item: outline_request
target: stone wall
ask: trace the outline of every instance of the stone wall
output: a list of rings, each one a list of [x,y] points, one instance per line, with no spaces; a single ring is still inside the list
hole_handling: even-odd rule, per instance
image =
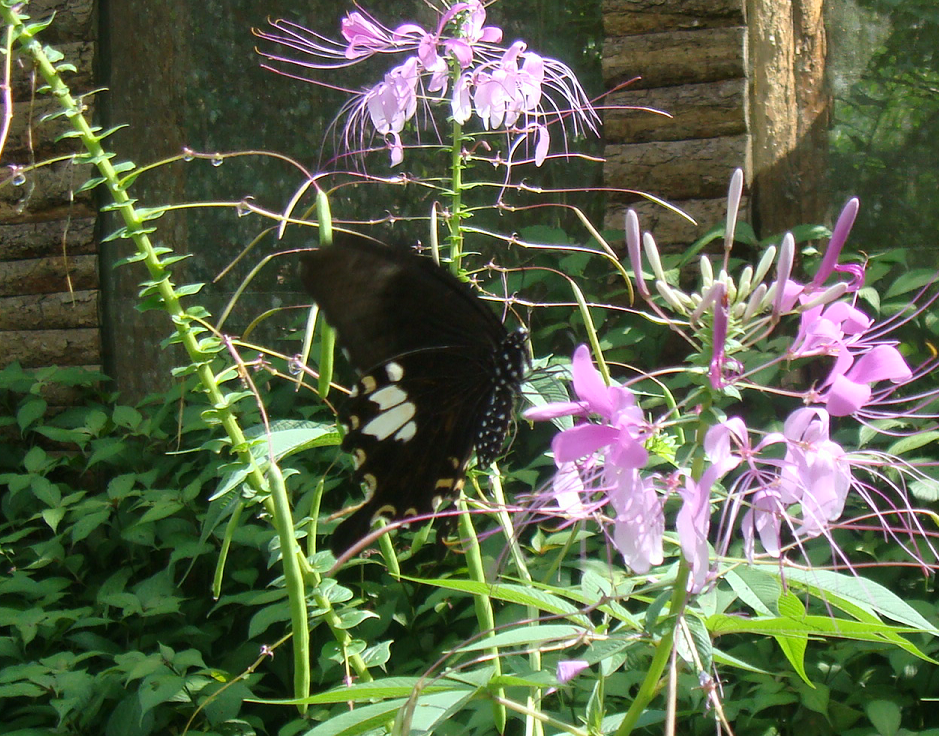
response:
[[[58,109],[54,102],[36,90],[41,84],[25,61],[15,58],[12,71],[13,116],[2,153],[0,176],[0,368],[15,361],[26,367],[57,365],[99,367],[101,360],[95,202],[89,193],[73,193],[88,177],[88,167],[76,166],[68,158],[77,149],[74,140],[55,141],[66,129],[65,119],[42,120],[47,114]],[[94,0],[32,0],[26,10],[32,19],[43,19],[56,12],[55,23],[41,34],[41,41],[55,46],[78,71],[64,76],[76,96],[94,89],[96,17]],[[89,115],[94,113],[94,96],[84,99]]]

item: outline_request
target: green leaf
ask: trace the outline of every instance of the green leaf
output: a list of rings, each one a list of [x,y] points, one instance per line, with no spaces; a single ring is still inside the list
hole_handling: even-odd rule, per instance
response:
[[[808,639],[807,635],[791,634],[783,636],[776,636],[775,639],[792,667],[805,683],[811,687],[816,687],[809,678],[805,669],[804,661],[804,657],[807,646]]]
[[[873,581],[850,574],[844,574],[823,570],[803,570],[791,568],[784,573],[789,584],[796,582],[807,591],[824,601],[830,596],[834,605],[838,605],[839,600],[847,601],[866,611],[874,612],[912,628],[935,635],[939,634],[938,630],[918,612],[898,596],[883,586]]]
[[[149,523],[171,516],[185,507],[183,503],[175,499],[164,499],[157,502],[141,516],[138,523],[142,524]]]
[[[901,438],[890,446],[887,451],[890,454],[900,456],[920,448],[927,445],[934,445],[939,439],[939,431],[932,431],[921,432]]]
[[[934,282],[935,278],[935,271],[928,269],[902,270],[895,281],[891,284],[883,298],[886,300],[918,290]]]
[[[347,629],[352,628],[365,620],[372,618],[378,618],[378,615],[372,611],[359,609],[353,609],[339,613],[339,620],[337,624],[338,628],[343,629]]]
[[[794,619],[797,621],[802,620],[805,616],[806,611],[805,607],[800,599],[790,591],[788,591],[780,597],[777,606],[780,615]]]
[[[585,633],[585,628],[573,625],[551,624],[539,625],[535,624],[522,626],[497,633],[493,636],[477,640],[458,647],[456,651],[464,652],[509,647],[535,648],[544,642],[577,639]]]
[[[182,297],[199,293],[202,289],[204,285],[203,283],[193,283],[195,284],[183,285],[176,288],[176,293],[177,297]]]
[[[868,701],[865,706],[865,712],[880,736],[897,736],[900,730],[902,713],[900,707],[893,701],[879,699]]]
[[[391,653],[391,641],[384,641],[363,651],[361,656],[366,666],[370,669],[378,667],[384,667],[390,659]]]
[[[86,468],[90,468],[96,464],[102,462],[106,462],[121,455],[128,447],[119,437],[106,437],[95,441],[93,445],[93,451],[87,462]]]
[[[266,435],[266,428],[262,425],[256,425],[245,430],[246,438],[255,440],[266,439],[250,446],[252,454],[262,467],[266,465],[268,454],[272,453],[277,461],[295,453],[318,447],[338,445],[341,439],[333,426],[306,420],[283,420],[270,423],[270,433]],[[233,463],[226,467],[231,469],[222,475],[219,486],[208,500],[215,501],[224,496],[243,483],[251,470],[249,466],[239,463]]]
[[[51,46],[43,46],[43,53],[51,64],[55,64],[65,59],[64,54],[57,49]]]
[[[83,514],[79,520],[70,528],[70,534],[73,542],[79,542],[84,539],[96,529],[103,524],[110,518],[111,514],[110,510],[106,508],[89,514]]]
[[[184,688],[186,684],[185,678],[167,671],[158,673],[145,678],[138,691],[138,699],[141,709],[144,714],[157,705],[173,700]]]
[[[589,618],[582,614],[576,606],[557,596],[531,587],[509,584],[494,584],[472,580],[450,579],[425,579],[404,577],[413,582],[477,596],[486,596],[493,599],[535,608],[544,612],[555,615],[568,615],[572,621],[580,622],[585,629],[592,629]]]
[[[31,490],[35,498],[51,508],[58,507],[62,500],[61,493],[58,487],[46,478],[41,476],[35,476],[30,479]]]
[[[371,705],[367,705],[345,712],[333,717],[304,734],[304,736],[358,736],[386,726],[389,722],[393,721],[399,710],[407,704],[409,698],[400,698]]]
[[[139,411],[132,407],[123,405],[119,405],[114,408],[112,416],[113,421],[117,426],[124,427],[131,430],[137,430],[143,421],[143,417]]]
[[[38,397],[32,397],[26,400],[17,412],[16,419],[21,431],[24,431],[43,417],[47,408],[47,402]]]
[[[749,566],[740,566],[727,572],[724,577],[734,591],[743,602],[748,605],[757,613],[763,615],[772,615],[782,590],[782,586],[779,580],[760,568]]]
[[[290,611],[288,606],[282,602],[278,602],[277,604],[268,606],[257,612],[251,619],[249,623],[248,638],[255,638],[261,635],[272,625],[276,623],[286,622],[290,620]]]
[[[103,177],[91,177],[77,188],[74,192],[77,194],[94,189],[101,184],[106,183],[107,180]],[[118,234],[124,232],[123,227],[121,230],[102,240],[102,242],[119,237],[124,237]]]
[[[66,509],[63,507],[54,508],[44,509],[41,516],[54,533],[57,529],[59,524],[66,513]]]
[[[826,717],[827,719],[830,700],[830,689],[826,685],[819,683],[818,685],[808,689],[801,687],[799,689],[800,696],[799,701],[805,707]]]

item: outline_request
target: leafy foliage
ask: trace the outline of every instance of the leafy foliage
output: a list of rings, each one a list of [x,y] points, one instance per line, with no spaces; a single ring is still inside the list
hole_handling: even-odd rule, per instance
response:
[[[922,265],[932,265],[930,251],[937,227],[939,154],[934,143],[939,132],[939,100],[934,92],[939,78],[939,18],[932,0],[862,0],[858,4],[867,14],[860,14],[857,23],[872,30],[873,39],[845,38],[843,43],[851,49],[871,50],[865,69],[857,70],[857,78],[845,89],[836,88],[835,123],[833,131],[832,184],[840,196],[859,196],[863,204],[858,225],[865,251],[879,250],[896,236],[902,236],[904,247],[919,251]]]
[[[144,306],[168,311],[193,362],[176,372],[213,397],[208,408],[193,384],[181,382],[179,396],[160,396],[133,408],[102,392],[103,376],[70,371],[23,372],[15,366],[0,372],[1,424],[10,451],[1,458],[0,547],[8,571],[0,582],[0,716],[8,733],[136,734],[356,734],[377,731],[483,734],[541,729],[577,734],[635,730],[660,733],[667,713],[649,707],[632,723],[632,703],[651,700],[660,683],[643,675],[674,650],[676,702],[684,734],[713,733],[715,709],[741,734],[856,733],[935,730],[937,717],[921,703],[934,684],[936,618],[923,580],[875,570],[867,579],[825,571],[828,549],[806,543],[807,571],[746,567],[739,546],[722,555],[719,582],[685,606],[676,534],[666,537],[665,563],[646,575],[633,575],[611,562],[610,544],[601,530],[530,517],[524,493],[544,484],[543,434],[522,426],[504,471],[489,482],[500,503],[491,513],[473,513],[473,525],[460,526],[459,555],[430,544],[429,528],[406,531],[336,572],[318,544],[335,522],[321,501],[340,506],[330,413],[294,406],[292,387],[270,385],[244,364],[222,365],[223,340],[207,328],[201,308],[182,310],[175,301],[199,286],[173,287],[164,270],[176,257],[150,247],[144,238],[164,209],[137,209],[124,191],[134,180],[132,165],[109,166],[99,130],[80,134],[95,164],[129,224],[116,235],[133,241],[152,278],[144,287]],[[586,242],[540,225],[521,233],[534,243],[581,247],[543,252],[492,285],[557,305],[571,302],[571,282],[555,278],[559,270],[585,285],[582,310],[550,306],[532,321],[536,343],[566,353],[584,332],[599,332],[609,357],[638,365],[673,364],[685,357],[662,326],[632,319],[629,290]],[[897,558],[878,535],[837,532],[841,546],[872,562]],[[83,393],[68,410],[52,407],[49,389],[66,385]],[[502,484],[518,493],[516,519],[503,512]],[[554,674],[570,659],[587,669],[570,682]],[[917,274],[883,298],[899,309]],[[469,494],[474,510],[488,504],[474,473]],[[312,678],[313,694],[297,703],[298,674]],[[557,383],[531,381],[532,389],[557,400]],[[673,447],[664,440],[655,448],[663,462],[674,458]],[[293,663],[280,646],[292,634]],[[752,412],[773,417],[769,403]],[[664,269],[678,278],[677,258]]]

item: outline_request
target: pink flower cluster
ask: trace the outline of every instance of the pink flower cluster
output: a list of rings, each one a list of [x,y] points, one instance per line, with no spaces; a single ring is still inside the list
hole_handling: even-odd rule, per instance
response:
[[[283,20],[271,22],[277,33],[257,32],[260,37],[306,54],[319,60],[293,59],[264,52],[271,60],[312,69],[341,68],[378,54],[407,54],[406,59],[386,73],[379,83],[355,95],[345,109],[349,115],[343,140],[363,139],[366,119],[386,141],[393,166],[402,162],[404,147],[400,134],[421,108],[435,102],[445,102],[450,85],[449,106],[453,120],[464,125],[475,113],[486,130],[502,129],[534,140],[533,162],[542,165],[550,147],[549,123],[562,120],[562,113],[570,112],[576,131],[582,126],[596,133],[598,118],[573,72],[562,63],[528,51],[525,43],[517,40],[507,48],[498,47],[503,35],[499,27],[485,25],[486,11],[480,0],[468,0],[454,4],[441,13],[434,32],[410,22],[389,29],[361,10],[349,13],[340,23],[345,45]],[[561,106],[548,94],[548,89],[564,98]]]
[[[783,419],[781,432],[750,429],[741,416],[730,416],[706,426],[701,452],[688,454],[705,460],[692,470],[679,466],[667,477],[646,471],[650,441],[663,426],[646,419],[629,387],[605,384],[585,345],[577,348],[572,359],[572,385],[578,401],[552,403],[524,412],[531,421],[573,416],[579,421],[557,434],[551,444],[557,469],[551,494],[561,514],[574,519],[601,518],[610,540],[632,570],[642,574],[663,561],[666,499],[676,494],[682,501],[675,520],[678,544],[690,571],[689,590],[696,593],[707,585],[711,557],[708,541],[712,513],[719,499],[725,500],[720,545],[725,550],[738,517],[747,556],[752,559],[757,538],[768,555],[779,557],[784,523],[796,543],[825,534],[843,515],[849,493],[854,489],[876,518],[891,514],[912,518],[902,487],[881,468],[916,474],[896,458],[861,450],[849,452],[831,438],[831,417],[885,417],[869,411],[925,370],[912,371],[888,333],[898,321],[878,325],[845,296],[863,286],[864,267],[837,267],[837,259],[858,208],[854,199],[841,215],[816,279],[804,286],[790,278],[792,239],[783,244],[775,283],[755,288],[748,304],[731,281],[713,280],[698,298],[672,292],[655,283],[666,302],[687,313],[690,325],[703,324],[699,316],[709,310],[712,354],[706,376],[715,401],[729,386],[736,402],[750,389],[794,395],[754,384],[737,360],[726,353],[731,315],[756,320],[762,310],[774,313],[770,323],[776,325],[780,314],[799,314],[799,333],[781,359],[789,361],[824,356],[833,362],[827,379],[802,394],[803,404]],[[850,281],[825,287],[826,278],[837,272],[850,274]],[[654,273],[663,275],[657,254],[647,248]],[[748,335],[747,324],[733,324],[736,335]],[[901,499],[901,512],[880,485]],[[904,521],[903,530],[912,535],[916,522]],[[633,264],[639,265],[638,247],[634,244]],[[886,514],[878,506],[878,498],[890,507]],[[735,294],[741,306],[731,303],[727,293]],[[735,352],[747,347],[738,337]],[[882,527],[897,538],[885,520]]]

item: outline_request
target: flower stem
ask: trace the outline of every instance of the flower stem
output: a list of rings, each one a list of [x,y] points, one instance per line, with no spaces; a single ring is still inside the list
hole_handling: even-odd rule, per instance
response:
[[[451,186],[449,194],[450,200],[450,215],[448,220],[450,247],[451,268],[455,274],[459,274],[463,250],[463,232],[462,228],[463,210],[462,198],[464,161],[462,151],[464,139],[462,125],[453,119],[451,133]]]
[[[459,511],[458,522],[461,537],[465,546],[465,556],[470,578],[478,582],[488,584],[486,576],[479,543],[465,497],[462,493],[457,501]],[[480,632],[487,632],[486,637],[495,637],[495,619],[491,600],[488,596],[474,595],[474,606]],[[505,696],[504,691],[500,688],[495,692],[496,698],[493,705],[494,726],[497,733],[504,733],[507,718],[505,708],[497,699]],[[498,678],[502,673],[498,647],[488,651],[492,656],[492,662],[494,669],[493,676]]]
[[[663,635],[658,644],[639,691],[614,736],[629,736],[648,705],[658,692],[662,675],[670,659],[673,646],[675,631],[680,622],[679,613],[683,610],[687,597],[687,583],[690,572],[686,562],[682,559],[676,576],[669,608],[670,614],[674,619],[673,623]]]

